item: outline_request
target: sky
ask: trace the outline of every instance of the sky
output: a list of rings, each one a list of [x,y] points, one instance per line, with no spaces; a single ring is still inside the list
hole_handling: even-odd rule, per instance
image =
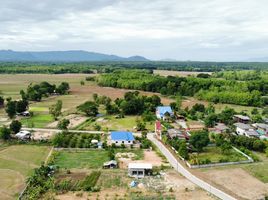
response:
[[[20,51],[80,50],[127,56],[140,55],[153,60],[170,59],[183,60],[216,61],[246,61],[257,58],[268,57],[268,0],[41,0],[1,0],[0,13],[0,49],[10,49]]]

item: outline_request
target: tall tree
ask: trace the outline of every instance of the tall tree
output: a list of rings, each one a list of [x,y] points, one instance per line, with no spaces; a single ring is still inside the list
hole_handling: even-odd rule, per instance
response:
[[[98,113],[98,108],[96,103],[91,101],[88,101],[82,104],[77,107],[78,110],[85,113],[88,116],[96,116]]]
[[[205,146],[206,147],[209,143],[209,141],[208,132],[206,131],[195,131],[197,132],[193,132],[190,137],[189,143],[199,152],[201,152]]]
[[[62,101],[60,100],[58,100],[56,104],[52,105],[49,109],[49,113],[53,116],[56,121],[57,119],[61,114],[62,106]]]
[[[8,102],[7,102],[5,110],[10,119],[12,119],[16,114],[16,102],[11,100],[12,99],[8,99]]]
[[[10,125],[10,130],[13,132],[11,133],[15,133],[14,134],[19,132],[22,126],[21,122],[17,120],[13,120]]]

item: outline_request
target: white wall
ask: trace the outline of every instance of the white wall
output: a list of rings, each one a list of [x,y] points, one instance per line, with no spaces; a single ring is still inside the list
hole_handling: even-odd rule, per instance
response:
[[[128,145],[132,145],[133,143],[133,141],[121,141],[111,140],[111,143],[117,145],[115,146],[120,146],[121,144]]]

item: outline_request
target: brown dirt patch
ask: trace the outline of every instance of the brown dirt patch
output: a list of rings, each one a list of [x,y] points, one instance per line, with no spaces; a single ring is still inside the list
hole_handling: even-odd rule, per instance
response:
[[[213,183],[219,186],[225,190],[235,194],[241,199],[255,200],[256,199],[263,199],[264,195],[268,195],[268,185],[260,181],[254,177],[247,173],[247,172],[240,168],[230,169],[229,168],[225,170],[223,169],[216,170],[212,170],[204,172],[203,176],[210,180]]]
[[[66,116],[61,119],[67,119],[71,122],[70,123],[68,127],[70,129],[74,128],[80,124],[86,121],[87,119],[87,117],[79,115],[72,114],[67,116]],[[55,121],[50,123],[45,127],[50,128],[57,128],[58,122],[60,121]]]
[[[154,166],[162,166],[160,165],[165,164],[162,160],[162,158],[157,155],[156,152],[148,150],[144,150],[144,159],[140,160],[132,160],[131,157],[135,157],[135,155],[133,156],[130,155],[134,153],[132,153],[127,157],[129,158],[123,158],[125,157],[119,158],[119,164],[120,168],[127,169],[129,163],[149,163],[153,165]]]
[[[52,138],[56,133],[51,131],[52,132],[46,131],[34,131],[36,132],[32,132],[32,139],[35,140],[48,140]]]

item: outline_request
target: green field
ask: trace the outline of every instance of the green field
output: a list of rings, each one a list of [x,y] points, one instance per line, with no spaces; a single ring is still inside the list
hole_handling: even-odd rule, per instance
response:
[[[28,118],[22,118],[21,121],[24,126],[32,128],[43,128],[49,123],[54,121],[53,117],[51,115],[43,113],[34,113],[36,114],[32,117]]]
[[[204,160],[208,159],[213,163],[217,163],[221,161],[219,160],[225,160],[228,162],[233,162],[247,160],[247,158],[243,156],[243,155],[232,149],[230,153],[231,154],[225,155],[221,153],[221,149],[218,147],[205,147],[203,151],[197,155],[197,159],[205,161]],[[191,161],[190,162],[191,164]]]
[[[268,183],[268,158],[265,154],[257,153],[258,157],[262,158],[261,159],[261,162],[251,163],[253,164],[242,165],[241,167],[260,180],[265,183]]]
[[[102,130],[118,130],[135,131],[134,128],[136,125],[137,116],[125,116],[124,118],[116,119],[116,117],[114,116],[112,116],[108,115],[110,116],[105,116],[102,118],[96,121],[88,121],[83,124],[82,124],[76,128],[83,130],[94,130],[94,125],[97,124],[101,126]],[[154,123],[152,122],[147,122],[146,124],[146,128],[149,130],[154,130]]]
[[[34,168],[38,168],[45,160],[51,148],[46,146],[24,145],[14,145],[12,146],[2,147],[0,150],[0,177],[1,175],[0,184],[0,199],[14,199],[17,194],[22,190],[25,185],[25,181],[27,177],[31,174]]]
[[[101,168],[104,162],[109,161],[108,152],[104,150],[90,150],[88,151],[73,152],[67,151],[62,151],[56,152],[55,164],[59,166],[61,168],[65,168],[69,169],[74,168],[82,169],[83,168],[92,169]]]

